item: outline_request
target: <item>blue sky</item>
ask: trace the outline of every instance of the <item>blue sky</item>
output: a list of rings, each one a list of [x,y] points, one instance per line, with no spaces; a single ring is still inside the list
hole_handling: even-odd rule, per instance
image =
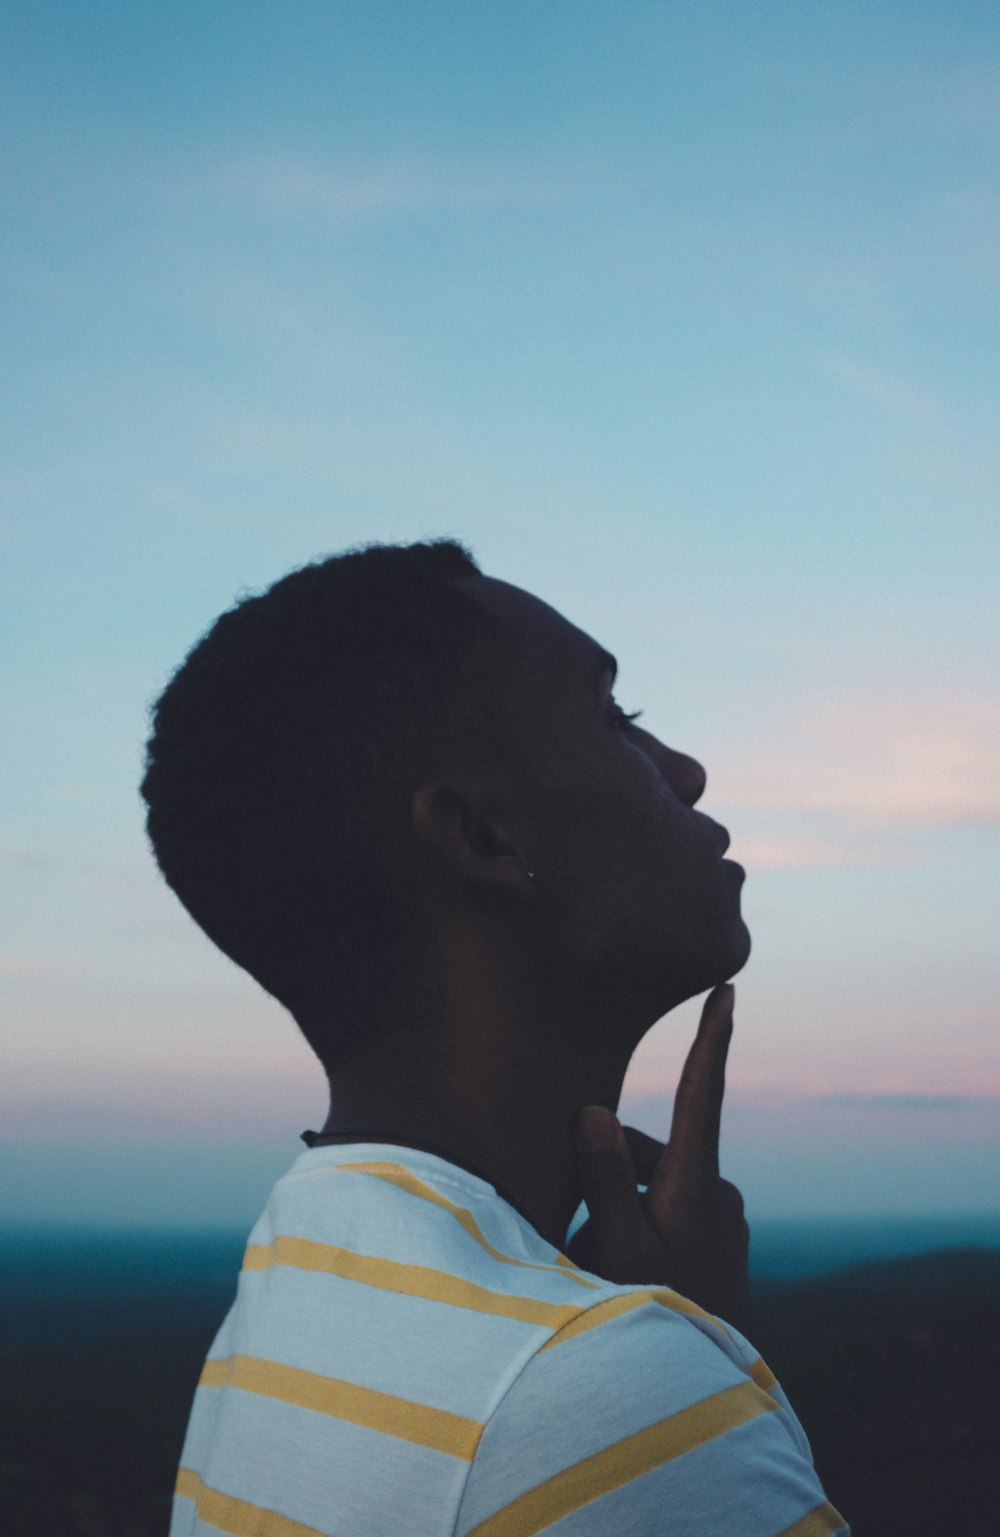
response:
[[[731,1169],[762,1212],[1000,1208],[1000,1066],[997,944],[1000,759],[996,604],[1000,46],[994,6],[808,0],[747,4],[219,4],[95,4],[10,4],[0,25],[5,289],[2,454],[3,709],[17,750],[0,761],[6,1136],[12,1173],[0,1199],[16,1215],[247,1216],[324,1111],[320,1073],[286,1017],[204,941],[156,879],[143,843],[136,787],[147,706],[187,647],[223,607],[307,558],[365,540],[459,534],[489,571],[537,591],[619,655],[621,703],[709,767],[706,807],[727,822],[750,873],[744,897],[756,951],[739,985],[727,1131]],[[636,1058],[625,1103],[655,1131],[697,1013],[694,1004],[657,1027]]]

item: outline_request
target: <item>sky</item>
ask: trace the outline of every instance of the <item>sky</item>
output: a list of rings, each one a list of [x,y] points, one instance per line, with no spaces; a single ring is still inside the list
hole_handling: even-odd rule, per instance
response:
[[[305,561],[365,541],[460,536],[487,571],[536,592],[618,655],[620,704],[709,770],[704,808],[731,828],[755,950],[738,982],[722,1169],[744,1187],[750,1216],[1000,1212],[1000,714],[997,604],[1000,33],[994,4],[801,0],[583,0],[123,3],[10,2],[0,21],[4,354],[0,454],[4,754],[0,758],[1,1221],[248,1224],[326,1109],[324,1076],[287,1015],[204,939],[160,881],[145,844],[137,787],[149,706],[187,649],[224,607]],[[626,1120],[665,1133],[675,1078],[698,1017],[695,1000],[656,1025],[634,1059],[623,1098]]]

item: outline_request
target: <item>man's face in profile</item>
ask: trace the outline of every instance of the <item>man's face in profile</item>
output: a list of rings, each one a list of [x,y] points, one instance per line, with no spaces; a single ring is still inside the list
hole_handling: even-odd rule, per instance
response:
[[[732,976],[748,959],[751,939],[740,914],[741,867],[722,858],[729,841],[725,829],[694,808],[706,782],[701,765],[626,719],[613,694],[614,660],[596,642],[536,597],[491,577],[470,578],[469,592],[506,626],[511,639],[511,687],[516,719],[523,728],[525,838],[537,876],[540,910],[552,916],[558,952],[578,974],[642,995],[657,1017],[678,1002]]]

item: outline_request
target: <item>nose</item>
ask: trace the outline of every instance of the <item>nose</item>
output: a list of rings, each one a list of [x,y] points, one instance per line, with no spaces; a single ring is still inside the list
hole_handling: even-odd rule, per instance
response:
[[[685,754],[665,746],[661,748],[664,755],[663,773],[675,794],[688,806],[694,806],[704,792],[707,779],[706,771],[698,761]]]
[[[685,805],[694,806],[701,797],[706,787],[707,775],[703,766],[695,759],[668,746],[652,733],[640,729],[635,730],[635,735],[644,741],[644,749],[672,790]]]

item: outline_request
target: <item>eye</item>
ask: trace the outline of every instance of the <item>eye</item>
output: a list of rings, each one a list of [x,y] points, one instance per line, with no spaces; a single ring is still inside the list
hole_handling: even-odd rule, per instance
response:
[[[631,712],[626,712],[612,699],[609,724],[615,729],[627,730],[643,713],[642,709]]]

